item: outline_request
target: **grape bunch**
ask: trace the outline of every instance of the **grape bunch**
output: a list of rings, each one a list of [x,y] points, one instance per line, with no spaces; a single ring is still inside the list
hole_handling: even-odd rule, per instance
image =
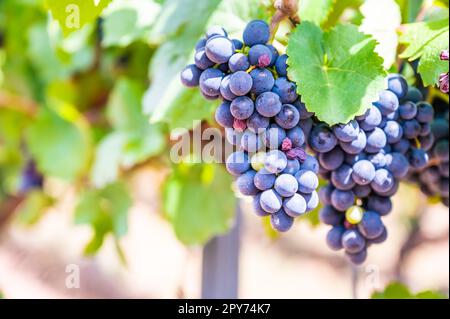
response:
[[[449,125],[449,116],[448,103],[441,103],[437,102],[432,104],[436,112],[432,123],[431,124],[432,140],[426,146],[429,156],[429,162],[424,168],[412,171],[408,179],[420,186],[420,188],[424,194],[431,198],[439,198],[444,205],[449,206]]]
[[[269,43],[270,33],[268,24],[260,20],[254,20],[247,25],[243,33],[243,42],[236,39],[229,39],[227,32],[221,27],[212,27],[207,30],[205,37],[196,44],[195,63],[188,66],[181,72],[181,82],[188,87],[200,86],[200,91],[206,99],[221,99],[222,101],[215,114],[216,122],[225,128],[226,139],[237,149],[226,159],[226,168],[236,179],[236,186],[243,195],[253,197],[254,209],[258,216],[270,216],[271,224],[274,229],[281,232],[289,230],[292,226],[295,218],[317,208],[319,200],[317,190],[319,182],[317,174],[319,166],[317,160],[305,151],[306,137],[312,127],[312,113],[307,112],[305,106],[296,92],[296,85],[287,78],[287,56],[279,54],[276,48]]]
[[[320,199],[325,205],[320,212],[320,218],[323,223],[332,226],[327,235],[327,243],[332,250],[344,250],[350,261],[356,264],[362,264],[367,257],[367,249],[370,245],[384,242],[387,238],[387,230],[381,218],[392,211],[391,197],[397,192],[400,181],[406,178],[411,168],[420,169],[427,165],[428,159],[426,151],[419,146],[418,140],[424,140],[432,136],[429,122],[433,119],[433,109],[429,104],[421,102],[421,93],[415,88],[409,88],[407,82],[401,75],[392,74],[387,77],[388,89],[379,93],[379,100],[373,103],[365,114],[357,117],[348,123],[332,127],[319,123],[313,129],[309,138],[309,145],[318,155],[321,176],[329,181],[328,185],[320,190]]]

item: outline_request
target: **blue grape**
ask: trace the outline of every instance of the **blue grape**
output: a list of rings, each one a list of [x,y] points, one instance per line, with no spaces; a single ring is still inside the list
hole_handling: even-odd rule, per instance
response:
[[[379,95],[379,99],[378,101],[373,103],[374,105],[378,107],[383,115],[386,115],[394,112],[398,109],[399,105],[399,100],[397,96],[392,92],[388,90],[383,90]]]
[[[257,112],[254,112],[247,120],[247,128],[253,132],[256,133],[260,133],[266,130],[269,127],[270,119],[261,115]]]
[[[264,168],[263,168],[257,172],[254,178],[254,183],[257,188],[263,191],[271,189],[274,186],[276,178],[276,175],[269,172]]]
[[[283,141],[286,137],[286,131],[278,126],[277,124],[271,124],[269,128],[266,132],[266,147],[270,149],[278,149],[281,145]]]
[[[256,109],[258,113],[266,117],[273,117],[275,116],[281,111],[282,105],[281,101],[278,95],[272,92],[265,92],[258,96],[255,102]]]
[[[238,97],[231,102],[230,110],[232,115],[237,119],[241,120],[245,120],[249,118],[253,113],[255,107],[253,102],[249,97],[243,96],[242,97]]]
[[[418,112],[418,110],[416,104],[412,102],[408,101],[406,101],[406,102],[400,105],[399,108],[398,112],[401,119],[406,120],[410,120],[415,118]]]
[[[228,63],[223,63],[217,66],[219,67],[216,67],[224,73],[227,74],[229,71]]]
[[[203,93],[208,96],[218,96],[220,93],[220,88],[222,80],[224,76],[224,73],[217,69],[211,68],[209,68],[202,72],[199,82],[200,88]]]
[[[361,129],[359,133],[357,139],[351,142],[346,143],[344,142],[340,142],[340,145],[344,152],[355,155],[361,153],[365,148],[367,144],[367,138],[365,132]]]
[[[366,185],[370,184],[375,177],[375,175],[376,171],[374,166],[370,161],[366,160],[361,160],[354,164],[353,167],[352,177],[355,182],[359,185]]]
[[[319,172],[320,167],[319,163],[315,157],[310,155],[307,155],[305,160],[301,165],[301,169],[304,170],[311,171],[316,174],[320,173]]]
[[[220,94],[224,99],[228,101],[232,101],[238,97],[231,91],[230,86],[230,81],[231,75],[226,75],[222,80],[220,86]]]
[[[294,175],[300,170],[300,162],[296,159],[288,159],[287,165],[285,169],[284,169],[282,173]]]
[[[364,249],[357,253],[352,253],[346,252],[346,255],[352,263],[356,265],[360,265],[364,263],[366,261],[367,257],[367,249]]]
[[[434,117],[434,110],[433,106],[426,102],[421,102],[417,104],[417,114],[416,118],[419,122],[424,123],[430,123],[433,121]]]
[[[335,136],[329,127],[324,124],[320,124],[313,128],[309,136],[309,143],[312,149],[320,153],[328,152],[332,150],[337,144],[337,140]]]
[[[236,53],[230,57],[228,64],[230,71],[234,73],[240,71],[247,71],[250,67],[250,63],[248,59],[248,56],[241,53]]]
[[[334,170],[331,174],[331,181],[332,183],[337,189],[346,191],[347,190],[351,190],[355,185],[355,183],[352,177],[353,171],[352,167],[346,164],[342,164],[338,169]]]
[[[413,139],[419,136],[421,131],[421,126],[419,122],[415,119],[410,120],[406,121],[405,121],[402,126],[403,128],[404,136],[409,139]]]
[[[288,58],[286,54],[283,54],[278,57],[276,61],[275,66],[277,74],[281,77],[286,77],[287,75],[287,58]]]
[[[331,205],[331,195],[334,188],[331,184],[327,184],[326,186],[320,188],[318,193],[321,202],[326,205]]]
[[[283,174],[279,176],[278,176],[275,182],[275,186],[274,187],[278,194],[284,197],[290,197],[294,195],[297,191],[299,186],[297,181],[295,177],[293,175],[287,174]]]
[[[354,194],[357,198],[365,198],[369,196],[371,194],[372,190],[370,186],[371,185],[355,185],[355,186],[352,190]]]
[[[367,154],[365,153],[353,154],[345,153],[345,157],[344,162],[347,164],[352,166],[357,162],[364,159],[367,159]]]
[[[427,153],[422,149],[413,148],[409,153],[408,159],[411,166],[415,169],[419,170],[425,168],[428,163],[429,159],[429,157]]]
[[[250,92],[251,89],[253,85],[253,81],[251,76],[247,73],[244,71],[239,71],[237,72],[232,74],[230,78],[230,88],[231,92],[237,96],[243,96]]]
[[[207,39],[203,38],[199,40],[196,45],[195,50],[198,51],[202,49],[204,49],[205,45],[206,45]]]
[[[270,214],[263,210],[261,206],[260,201],[261,194],[257,194],[253,199],[253,210],[257,216],[261,217],[265,217],[270,215]]]
[[[283,207],[285,212],[290,216],[294,218],[295,218],[302,215],[306,212],[307,208],[307,204],[304,198],[299,194],[295,194],[291,197],[283,199]]]
[[[360,130],[358,122],[354,120],[353,120],[346,124],[341,124],[334,126],[333,131],[336,136],[337,139],[343,142],[350,142],[355,140],[358,136]]]
[[[235,48],[233,42],[225,37],[220,36],[216,37],[213,37],[208,40],[205,47],[205,51],[208,58],[215,63],[220,64],[229,62],[230,57],[235,53]]]
[[[265,92],[267,92],[271,91],[275,83],[275,80],[272,74],[268,69],[262,68],[256,68],[250,72],[250,76],[252,77],[253,82],[253,86],[250,92],[258,96]],[[281,105],[281,100],[280,103]]]
[[[417,103],[424,100],[423,94],[422,94],[420,90],[414,87],[409,87],[408,90],[407,94],[404,99],[404,100],[414,102],[412,103]]]
[[[242,135],[243,137],[243,132],[239,132],[235,130],[232,128],[225,128],[225,136],[227,141],[232,145],[241,145]]]
[[[296,173],[295,177],[298,183],[298,189],[300,192],[308,194],[313,192],[318,186],[319,185],[319,181],[317,176],[314,172],[307,170],[303,170],[303,169]]]
[[[401,139],[400,141],[392,145],[392,150],[396,152],[398,152],[402,154],[406,154],[408,151],[411,145],[411,143],[406,139]]]
[[[254,196],[258,194],[259,192],[258,188],[255,187],[254,182],[254,178],[256,174],[257,173],[253,170],[249,170],[243,174],[238,177],[236,181],[236,185],[241,194],[248,196]]]
[[[296,101],[295,101],[293,105],[296,107],[299,112],[300,116],[300,119],[303,120],[310,119],[314,114],[313,112],[309,112],[307,109],[305,104],[299,99]]]
[[[241,148],[246,151],[250,153],[254,153],[261,149],[264,145],[263,136],[259,134],[257,134],[249,130],[246,130],[243,135],[241,141]]]
[[[341,226],[336,226],[332,228],[331,228],[327,234],[326,238],[326,242],[329,248],[336,251],[340,250],[343,248],[342,243],[342,237],[345,231],[345,228]]]
[[[325,153],[320,153],[318,157],[320,165],[324,168],[330,171],[336,170],[338,168],[344,163],[344,153],[340,147],[335,147],[334,149],[329,152]]]
[[[275,64],[279,56],[278,50],[272,45],[270,44],[265,45],[268,47],[271,52],[272,58],[270,62],[269,67],[273,67]]]
[[[215,115],[215,119],[217,123],[223,127],[228,128],[234,127],[233,126],[234,118],[230,111],[230,103],[228,102],[222,102],[216,110]]]
[[[297,100],[298,96],[296,92],[297,88],[295,84],[284,77],[279,77],[275,82],[275,84],[272,90],[275,93],[279,95],[281,100],[283,104],[289,104],[293,103]]]
[[[367,140],[366,144],[365,151],[369,153],[376,153],[380,151],[385,147],[387,143],[387,139],[386,135],[383,130],[379,128],[376,128],[370,132],[366,133]]]
[[[387,143],[392,144],[398,143],[402,138],[403,136],[403,129],[401,125],[398,122],[394,121],[387,121],[383,129],[387,139]]]
[[[385,155],[386,163],[386,167],[392,174],[395,178],[401,179],[405,178],[409,171],[410,166],[407,158],[403,154],[394,152],[394,153],[387,154]]]
[[[261,20],[254,20],[249,23],[246,27],[243,34],[243,39],[245,44],[249,46],[253,46],[257,44],[266,44],[270,37],[270,31],[269,27],[267,23]]]
[[[432,132],[431,128],[431,124],[429,123],[424,123],[422,124],[421,125],[421,130],[419,135],[423,137],[425,137],[430,136]]]
[[[300,120],[299,125],[304,133],[306,139],[307,141],[314,125],[314,122],[312,118],[307,118],[309,119],[304,119]]]
[[[307,206],[306,212],[309,212],[317,208],[319,204],[320,201],[319,196],[317,191],[312,191],[314,192],[308,194],[302,193],[299,194],[305,199],[306,203],[306,208]]]
[[[334,189],[331,195],[331,201],[332,205],[336,210],[344,212],[354,205],[355,201],[355,196],[353,192],[351,191],[345,191],[337,189]]]
[[[271,50],[265,45],[261,44],[258,44],[251,47],[248,54],[250,64],[254,66],[265,67],[269,66],[271,61],[272,61],[273,57]]]
[[[304,145],[305,141],[305,135],[303,131],[300,127],[297,126],[293,128],[286,131],[286,137],[291,141],[293,149],[294,148],[302,147]]]
[[[200,78],[202,71],[196,65],[192,64],[193,65],[189,65],[181,72],[181,76],[180,74],[182,84],[186,86],[187,87],[195,87],[199,85]]]
[[[394,93],[395,93],[399,100],[400,99],[404,99],[408,92],[408,85],[406,80],[402,75],[398,74],[392,74],[387,77],[388,82],[388,89]]]
[[[361,221],[358,225],[358,229],[365,238],[370,239],[374,239],[378,237],[383,233],[384,227],[383,223],[379,214],[378,214],[374,212],[368,211],[366,212],[365,212]]]
[[[376,212],[382,216],[388,215],[392,210],[393,206],[391,199],[389,197],[385,197],[376,195],[372,195],[368,197],[367,202],[367,208],[368,210]]]
[[[297,126],[298,122],[299,124],[300,116],[298,110],[292,105],[288,104],[284,104],[281,109],[279,113],[277,114],[275,118],[275,122],[281,127],[285,129],[291,129]]]
[[[281,172],[286,168],[287,164],[287,159],[286,155],[282,152],[278,150],[273,150],[269,152],[268,151],[265,161],[264,165],[267,171],[271,172],[269,173],[277,174]]]
[[[232,39],[232,41],[234,45],[236,50],[242,50],[244,46],[244,43],[241,41],[237,39]]]
[[[204,70],[205,70],[212,67],[215,63],[208,58],[206,54],[204,47],[196,52],[194,58],[195,64],[199,69]]]
[[[433,155],[442,162],[448,162],[449,160],[449,144],[448,140],[442,140],[437,143],[436,144],[433,151]]]
[[[395,184],[395,180],[392,174],[392,173],[385,169],[378,169],[376,172],[375,176],[370,185],[374,191],[381,194],[387,192],[393,188]]]
[[[364,250],[366,246],[366,242],[365,240],[357,230],[353,229],[350,229],[345,231],[342,235],[342,245],[343,247],[346,251],[347,252],[351,254],[356,254]]]
[[[380,111],[377,107],[372,106],[371,105],[365,115],[364,119],[359,122],[359,125],[362,130],[366,131],[370,131],[374,129],[380,125],[382,121],[382,115]]]
[[[282,199],[272,188],[261,193],[260,202],[262,209],[268,213],[272,214],[279,211],[281,209],[282,205]]]
[[[218,26],[212,26],[208,28],[205,35],[206,35],[207,40],[208,39],[214,36],[218,36],[227,37],[228,35],[227,33],[222,27]]]
[[[368,244],[380,244],[386,241],[388,236],[388,233],[386,227],[384,227],[383,230],[382,234],[376,238],[368,240],[367,241]]]
[[[285,213],[283,209],[281,209],[281,210],[271,215],[270,218],[271,224],[274,229],[280,232],[286,232],[293,226],[294,220],[294,219]]]
[[[239,151],[229,155],[226,161],[226,167],[229,173],[235,176],[238,176],[244,173],[250,169],[250,162],[248,156],[245,152]]]
[[[343,212],[337,210],[333,207],[329,205],[325,205],[320,211],[319,214],[319,218],[321,222],[327,225],[333,226],[337,226],[341,224],[344,219],[345,215]]]

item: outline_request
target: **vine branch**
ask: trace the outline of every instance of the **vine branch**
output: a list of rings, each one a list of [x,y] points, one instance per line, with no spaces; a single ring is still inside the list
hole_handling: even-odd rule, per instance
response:
[[[270,42],[272,42],[275,37],[277,31],[280,23],[282,21],[285,19],[289,19],[294,26],[301,23],[300,15],[298,15],[299,1],[297,0],[275,0],[274,5],[276,11],[272,18],[270,25],[270,31],[271,35]]]

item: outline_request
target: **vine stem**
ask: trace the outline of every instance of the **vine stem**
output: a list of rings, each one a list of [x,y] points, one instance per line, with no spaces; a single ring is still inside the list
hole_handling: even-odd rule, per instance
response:
[[[10,94],[4,91],[0,91],[0,108],[10,109],[26,115],[33,118],[36,113],[38,109],[38,105],[33,101],[26,98]]]
[[[277,33],[280,22],[288,18],[294,26],[301,23],[301,20],[298,14],[299,2],[298,0],[274,0],[274,6],[276,10],[272,18],[270,25],[270,32],[271,36],[269,42],[271,43],[274,41],[276,33]]]

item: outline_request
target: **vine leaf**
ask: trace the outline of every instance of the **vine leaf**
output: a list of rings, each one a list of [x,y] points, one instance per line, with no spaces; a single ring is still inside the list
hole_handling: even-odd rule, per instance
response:
[[[317,26],[309,22],[305,21],[297,27],[291,36],[287,50],[288,55],[289,75],[291,79],[297,83],[297,89],[309,111],[315,112],[318,119],[332,125],[339,123],[347,123],[355,117],[364,113],[370,106],[372,102],[377,100],[379,92],[385,87],[385,72],[382,65],[383,61],[375,52],[376,41],[358,31],[357,26],[347,25],[340,25],[325,33]]]
[[[406,45],[406,49],[401,53],[400,57],[411,61],[419,59],[418,71],[421,75],[425,86],[438,83],[439,75],[448,71],[448,61],[440,61],[440,52],[445,49],[449,49],[449,21],[448,17],[444,19],[432,21],[407,24],[402,29],[402,34],[400,38],[400,42]]]
[[[447,297],[442,294],[438,292],[430,291],[426,291],[420,292],[416,294],[412,293],[408,287],[401,283],[397,282],[393,282],[388,285],[383,291],[374,292],[372,295],[372,299],[447,299]]]
[[[190,163],[183,162],[174,166],[172,173],[167,180],[164,186],[163,193],[163,205],[166,216],[172,224],[178,239],[185,244],[190,245],[204,244],[214,236],[226,233],[231,228],[236,205],[236,198],[230,186],[233,178],[226,172],[224,168],[216,164]]]
[[[321,26],[325,22],[326,22],[328,17],[333,9],[334,4],[339,1],[333,0],[299,0],[299,5],[300,3],[299,9],[300,13],[299,14],[303,21],[308,21],[313,22]]]
[[[54,18],[58,21],[65,36],[66,36],[73,32],[81,29],[85,25],[95,20],[110,3],[113,0],[47,0],[46,3]]]

